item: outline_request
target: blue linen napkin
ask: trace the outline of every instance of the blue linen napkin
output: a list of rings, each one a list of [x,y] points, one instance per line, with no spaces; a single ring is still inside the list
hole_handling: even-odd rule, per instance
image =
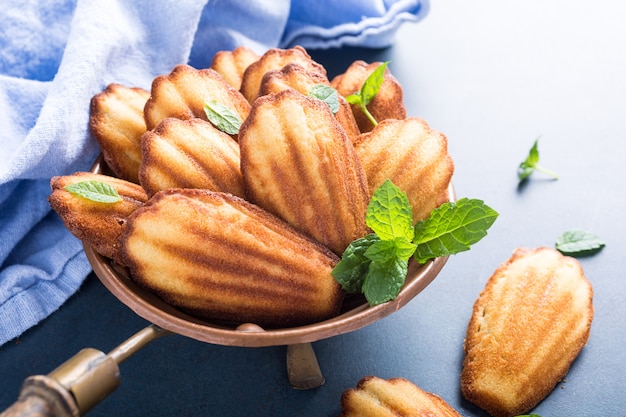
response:
[[[419,21],[428,11],[428,0],[344,0],[340,1],[278,0],[233,0],[226,2],[191,0],[176,2],[164,0],[53,0],[45,2],[34,1],[4,3],[0,8],[0,233],[0,345],[18,336],[53,312],[75,292],[91,270],[80,241],[71,235],[47,202],[50,177],[89,169],[100,150],[88,131],[89,99],[112,82],[149,89],[154,76],[169,73],[176,64],[186,62],[197,68],[208,67],[215,52],[245,44],[260,54],[272,47],[288,48],[298,44],[310,49],[346,46],[388,47],[398,26],[405,21]]]

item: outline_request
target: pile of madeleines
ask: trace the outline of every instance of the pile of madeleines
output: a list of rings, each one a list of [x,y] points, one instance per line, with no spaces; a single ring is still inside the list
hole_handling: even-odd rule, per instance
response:
[[[431,211],[449,199],[448,189],[455,168],[444,136],[418,117],[407,117],[401,85],[386,67],[380,88],[367,107],[375,123],[359,107],[344,98],[359,91],[370,74],[383,63],[356,61],[330,81],[324,68],[302,48],[271,49],[260,56],[245,46],[215,54],[210,68],[198,69],[182,64],[154,79],[150,90],[113,83],[91,99],[90,128],[111,174],[82,172],[52,178],[49,202],[71,232],[101,255],[128,269],[132,280],[180,310],[206,320],[233,323],[251,322],[266,328],[291,327],[322,321],[339,314],[345,294],[330,273],[350,243],[370,233],[364,219],[372,192],[388,179],[406,193],[412,206],[414,222],[427,218]],[[493,273],[475,304],[467,330],[461,387],[464,397],[495,416],[514,416],[529,410],[544,398],[564,376],[588,338],[593,312],[591,287],[578,262],[549,248],[519,249]],[[381,379],[370,375],[345,392],[341,400],[342,416],[456,416],[460,415],[439,396],[423,391],[405,378]],[[121,198],[112,203],[93,201],[66,189],[80,183],[110,185]],[[335,108],[310,93],[318,85],[331,86],[337,94]],[[229,110],[222,117],[237,129],[228,131],[207,116],[207,105]]]

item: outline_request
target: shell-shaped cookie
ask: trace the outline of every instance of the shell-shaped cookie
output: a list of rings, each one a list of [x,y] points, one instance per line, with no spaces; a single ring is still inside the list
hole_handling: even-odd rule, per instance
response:
[[[142,149],[143,159],[140,169],[140,183],[150,196],[161,190],[172,188],[198,188],[226,192],[240,196],[244,196],[244,189],[240,166],[240,152],[238,143],[228,135],[218,130],[204,120],[196,118],[185,120],[166,118],[154,129],[145,133],[142,139]]]
[[[431,129],[424,120],[412,117],[401,120],[388,119],[380,123],[370,132],[362,134],[357,140],[355,148],[365,170],[369,186],[372,193],[388,179],[406,193],[412,206],[414,223],[427,218],[432,210],[448,200],[448,189],[454,170],[453,160],[448,152],[446,137],[441,132]]]
[[[289,88],[277,94],[259,97],[254,103],[249,117],[242,126],[240,132],[241,164],[247,199],[283,219],[296,228],[332,249],[336,254],[342,254],[350,242],[367,234],[365,218],[369,196],[365,174],[352,144],[326,104],[319,100],[307,97]]]
[[[496,269],[475,303],[468,326],[464,348],[466,353],[461,376],[462,393],[466,399],[484,409],[494,417],[508,417],[526,413],[544,398],[567,373],[572,363],[588,340],[593,314],[593,291],[590,283],[585,276],[581,265],[576,259],[564,256],[553,248],[541,247],[534,249],[517,249],[510,258]]]
[[[423,390],[405,378],[398,378],[384,379],[373,376],[366,376],[359,381],[356,387],[344,391],[341,398],[341,417],[421,417],[425,416],[434,417],[462,417],[444,400],[435,394]]]
[[[182,119],[200,118],[208,121],[204,108],[205,103],[215,101],[228,108],[243,121],[247,117],[250,107],[246,99],[236,90],[232,87],[213,69],[196,69],[188,65],[181,64],[174,67],[170,74],[157,76],[153,81],[151,89],[151,95],[145,106],[144,115],[148,130],[155,128],[164,118],[171,117]]]
[[[378,123],[387,119],[404,119],[406,116],[406,108],[404,102],[402,86],[386,67],[383,81],[379,91],[367,106],[368,110]],[[352,63],[344,73],[336,76],[331,82],[332,86],[343,96],[346,97],[360,90],[363,84],[371,73],[382,63],[380,62],[367,63],[361,60],[357,60]],[[374,125],[366,116],[358,105],[355,104],[351,105],[357,123],[361,132],[367,132],[373,129]]]
[[[236,324],[250,322],[266,327],[289,327],[320,321],[338,314],[343,296],[339,286],[331,275],[331,270],[339,260],[331,251],[296,231],[284,222],[249,202],[229,194],[195,189],[171,189],[157,194],[143,207],[132,215],[122,239],[122,253],[134,280],[157,294],[166,302],[195,316],[209,320],[221,320]]]
[[[71,175],[52,177],[51,182],[52,191],[48,199],[52,209],[58,213],[68,230],[79,239],[93,247],[96,252],[119,262],[119,237],[124,229],[129,216],[146,202],[148,198],[142,187],[134,183],[106,175],[83,172],[78,172]],[[68,185],[84,181],[98,181],[111,185],[118,193],[123,200],[115,203],[106,203],[96,202],[71,193],[64,188]]]
[[[258,97],[260,90],[263,77],[268,72],[274,70],[279,70],[291,63],[296,63],[303,67],[306,71],[316,73],[326,77],[326,71],[324,67],[312,59],[305,49],[299,46],[293,48],[287,49],[272,48],[267,51],[255,62],[250,65],[244,73],[240,90],[247,100],[251,103]]]
[[[100,146],[104,160],[117,177],[133,182],[138,183],[138,171],[141,160],[140,139],[146,128],[143,111],[150,94],[145,89],[127,87],[121,84],[111,83],[105,90],[91,98],[90,109],[90,130]]]
[[[331,86],[327,77],[316,72],[308,72],[305,68],[298,64],[293,63],[287,65],[280,70],[275,70],[267,72],[262,79],[259,95],[274,94],[286,89],[291,88],[305,95],[310,95],[311,90],[317,85],[324,85]],[[335,116],[344,129],[349,139],[354,143],[360,133],[350,105],[343,96],[337,94],[339,108],[335,114]]]
[[[229,85],[238,90],[240,89],[243,75],[248,66],[259,59],[259,56],[249,48],[244,46],[240,46],[230,51],[225,50],[217,52],[212,59],[211,68],[220,74]]]

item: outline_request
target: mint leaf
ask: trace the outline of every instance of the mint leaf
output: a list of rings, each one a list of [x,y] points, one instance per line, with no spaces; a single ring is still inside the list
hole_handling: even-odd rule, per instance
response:
[[[334,115],[338,111],[340,106],[339,103],[338,92],[333,87],[323,84],[317,84],[312,87],[308,94],[311,97],[316,98],[325,102],[329,107]]]
[[[347,293],[363,293],[371,306],[395,299],[405,283],[409,260],[413,255],[418,262],[422,263],[429,259],[452,254],[469,249],[471,245],[482,239],[499,214],[479,200],[462,199],[455,203],[446,203],[434,210],[427,219],[412,227],[412,209],[406,194],[387,179],[373,194],[366,215],[366,224],[375,232],[365,237],[353,241],[345,251],[340,262],[335,266],[331,274]]]
[[[346,100],[351,104],[358,105],[366,116],[375,127],[378,124],[367,108],[368,105],[378,93],[384,80],[385,71],[390,61],[386,61],[377,67],[368,77],[363,84],[360,90],[346,97]]]
[[[378,93],[384,80],[385,71],[390,61],[387,61],[378,66],[368,77],[364,83],[360,91],[360,95],[364,104],[364,105],[368,105],[371,101]]]
[[[415,257],[419,263],[423,263],[430,259],[453,254],[469,250],[471,245],[479,241],[487,234],[487,230],[497,218],[498,213],[480,200],[463,198],[455,203],[451,202],[445,203],[431,212],[430,216],[426,219],[417,223],[414,228],[415,234],[413,241],[417,246]]]
[[[526,179],[536,170],[543,172],[554,178],[554,179],[558,179],[557,174],[539,165],[538,139],[536,139],[533,145],[530,150],[528,155],[524,161],[519,164],[518,171],[518,178],[521,182]]]
[[[594,254],[600,251],[606,244],[597,236],[588,232],[580,230],[573,230],[563,233],[556,241],[555,246],[557,250],[566,255],[575,256],[586,256]]]
[[[111,204],[122,201],[122,199],[114,187],[107,183],[95,180],[88,180],[64,186],[65,190],[73,194],[95,202]]]
[[[398,258],[403,260],[407,260],[415,253],[416,246],[408,240],[402,237],[398,237],[392,240],[382,240],[375,242],[365,251],[364,256],[374,262],[384,262],[392,258]]]
[[[407,195],[389,180],[386,180],[373,194],[367,209],[366,220],[366,224],[383,240],[388,240],[398,237],[404,237],[410,242],[413,238],[413,231],[412,210]]]
[[[214,100],[204,104],[204,110],[208,120],[217,128],[221,131],[229,135],[238,134],[242,122],[238,115],[226,106]]]
[[[353,241],[344,252],[341,260],[334,268],[331,273],[335,279],[347,293],[360,293],[364,279],[370,265],[371,260],[365,256],[365,252],[376,242],[380,241],[379,237],[375,234],[370,234],[362,238]]]
[[[395,299],[401,290],[406,278],[408,267],[408,261],[400,259],[397,257],[392,257],[383,261],[372,261],[364,278],[362,290],[370,306],[380,304]]]

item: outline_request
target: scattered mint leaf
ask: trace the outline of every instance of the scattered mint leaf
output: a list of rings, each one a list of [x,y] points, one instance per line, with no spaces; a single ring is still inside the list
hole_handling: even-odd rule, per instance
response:
[[[606,244],[597,236],[588,232],[580,230],[573,230],[563,233],[556,241],[555,246],[557,250],[566,255],[575,256],[586,256],[594,254],[600,251]]]
[[[242,122],[238,115],[228,107],[214,100],[204,104],[204,110],[208,120],[217,128],[221,131],[229,135],[238,134]]]
[[[424,262],[429,259],[452,254],[466,250],[485,236],[487,231],[499,214],[479,200],[462,199],[455,203],[447,203],[434,210],[428,219],[412,227],[412,209],[406,194],[390,181],[386,181],[373,193],[366,215],[366,223],[374,233],[352,242],[345,251],[341,260],[332,271],[333,278],[349,293],[363,293],[371,306],[395,299],[402,288],[406,277],[409,259],[414,256],[418,262]]]
[[[308,96],[324,101],[329,107],[334,115],[338,111],[340,106],[339,103],[338,92],[332,87],[328,85],[322,84],[318,84],[313,86],[309,92]]]
[[[423,263],[430,259],[453,254],[469,250],[471,245],[475,244],[485,236],[489,228],[497,218],[498,213],[480,200],[463,198],[455,202],[448,202],[433,210],[428,218],[417,223],[415,227],[415,234],[413,242],[417,245],[415,257],[418,262]]]
[[[538,139],[536,139],[528,154],[527,158],[522,162],[520,164],[518,168],[518,179],[522,181],[528,178],[535,170],[543,172],[557,180],[559,176],[555,173],[539,165]]]
[[[413,231],[412,210],[407,195],[389,180],[386,180],[376,191],[372,196],[367,209],[366,220],[366,224],[383,240],[393,239],[395,237],[404,237],[410,242],[413,237]]]
[[[540,415],[533,413],[526,415],[519,415],[515,417],[541,417]]]
[[[111,204],[122,201],[122,199],[114,187],[107,183],[95,180],[89,180],[67,185],[65,188],[70,193],[95,202]]]
[[[351,104],[358,105],[374,126],[378,124],[367,108],[368,105],[378,93],[384,80],[385,71],[390,61],[386,61],[378,66],[368,77],[363,84],[360,90],[346,97],[346,100]]]

